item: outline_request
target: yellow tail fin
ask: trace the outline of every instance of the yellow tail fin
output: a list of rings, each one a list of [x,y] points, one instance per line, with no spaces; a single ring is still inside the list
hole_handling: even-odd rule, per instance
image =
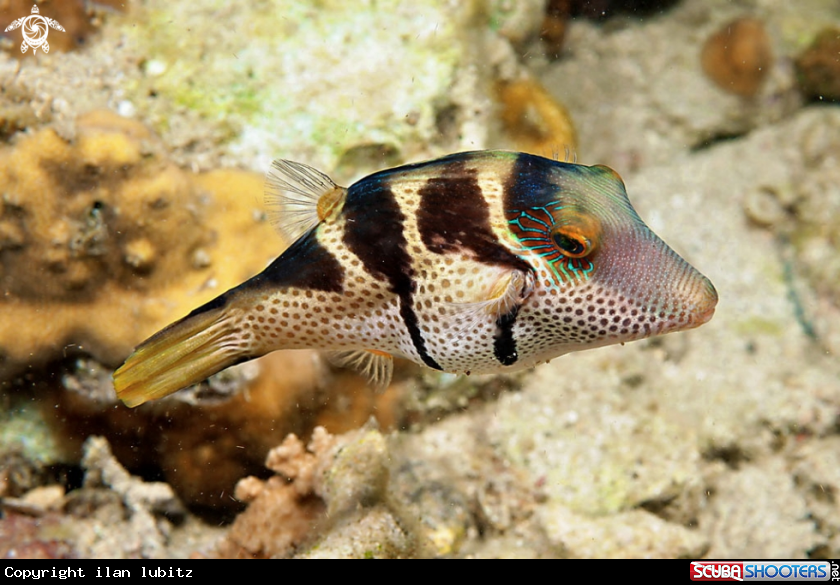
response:
[[[208,309],[206,305],[160,331],[138,346],[121,367],[114,372],[113,379],[117,395],[128,407],[134,407],[151,400],[164,397],[178,390],[199,382],[229,366],[249,358],[247,351],[237,337],[233,319],[227,315],[224,307]]]

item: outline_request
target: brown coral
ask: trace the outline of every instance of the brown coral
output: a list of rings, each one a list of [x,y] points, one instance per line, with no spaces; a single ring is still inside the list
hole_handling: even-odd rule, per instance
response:
[[[840,28],[828,28],[819,33],[811,46],[798,56],[795,63],[800,89],[807,98],[817,100],[840,101]]]
[[[709,37],[704,46],[701,55],[702,68],[708,77],[723,90],[744,97],[754,96],[760,89],[773,62],[770,40],[762,21],[753,18],[743,17],[730,22]]]
[[[262,188],[262,177],[237,171],[220,171],[199,176],[183,171],[158,154],[155,138],[140,124],[104,111],[78,119],[77,137],[70,143],[48,129],[20,138],[14,148],[0,152],[0,189],[4,192],[0,209],[0,306],[8,318],[0,321],[0,381],[29,365],[74,353],[86,353],[108,364],[117,365],[141,339],[226,289],[253,275],[282,250],[283,242],[256,211]],[[233,258],[230,250],[247,250]]]

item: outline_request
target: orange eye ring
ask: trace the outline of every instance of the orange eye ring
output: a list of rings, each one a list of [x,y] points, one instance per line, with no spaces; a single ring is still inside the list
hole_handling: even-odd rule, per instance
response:
[[[563,255],[572,258],[580,258],[586,255],[590,246],[589,240],[582,238],[577,234],[568,234],[561,230],[554,230],[551,235],[553,243]]]
[[[551,232],[551,239],[556,248],[565,256],[571,258],[582,258],[591,254],[595,247],[591,239],[582,233],[580,229],[576,226],[570,225],[555,226]]]

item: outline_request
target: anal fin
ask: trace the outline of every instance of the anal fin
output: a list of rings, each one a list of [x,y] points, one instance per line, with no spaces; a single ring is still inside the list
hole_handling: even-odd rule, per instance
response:
[[[327,356],[330,362],[337,366],[356,370],[367,379],[369,385],[377,392],[382,392],[389,386],[393,372],[393,356],[387,353],[376,350],[351,350],[347,351],[340,351],[328,352]]]

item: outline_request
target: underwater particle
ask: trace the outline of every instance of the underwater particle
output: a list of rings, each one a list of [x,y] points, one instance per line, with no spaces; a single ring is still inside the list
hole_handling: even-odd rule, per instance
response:
[[[167,64],[163,60],[157,59],[151,59],[146,61],[142,65],[142,70],[147,76],[154,77],[158,77],[166,72],[167,68]]]
[[[518,150],[550,158],[566,149],[575,150],[577,143],[577,135],[569,113],[540,83],[530,77],[513,81],[497,81],[496,86],[496,95],[501,107],[500,116],[504,129]]]
[[[723,90],[744,97],[751,97],[757,94],[765,80],[773,61],[772,51],[769,37],[761,20],[749,17],[742,17],[726,24],[708,38],[701,52],[701,65],[706,75]]]
[[[797,57],[795,61],[796,72],[800,90],[806,98],[813,100],[840,101],[840,28],[828,28],[821,31],[816,37],[812,44]]]

